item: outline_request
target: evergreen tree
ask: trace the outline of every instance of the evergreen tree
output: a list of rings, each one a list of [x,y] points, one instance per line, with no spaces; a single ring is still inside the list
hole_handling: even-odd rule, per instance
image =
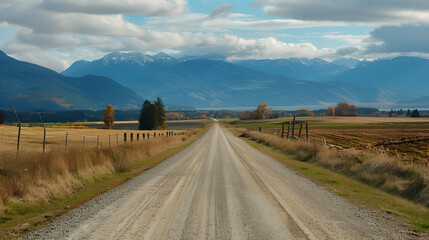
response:
[[[156,112],[155,105],[150,102],[149,100],[145,100],[140,111],[139,122],[139,129],[142,130],[151,130],[155,129],[157,120],[156,117]]]
[[[411,116],[411,112],[409,108],[407,111],[407,112],[406,116],[409,117]]]
[[[114,119],[115,121],[114,112],[112,105],[108,104],[105,110],[105,114],[102,120],[104,120],[103,121],[108,129],[113,129],[114,125]]]
[[[163,102],[162,98],[158,96],[156,101],[154,103],[156,111],[156,120],[155,129],[161,129],[159,130],[165,129],[167,125],[166,122],[166,116],[165,105]]]
[[[4,114],[2,110],[0,110],[0,124],[2,124],[6,121],[5,120]]]
[[[420,117],[420,114],[418,110],[416,109],[412,111],[410,117]]]

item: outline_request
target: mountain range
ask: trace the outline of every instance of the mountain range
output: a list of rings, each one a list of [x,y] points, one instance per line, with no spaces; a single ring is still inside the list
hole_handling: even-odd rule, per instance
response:
[[[133,91],[106,77],[101,76],[87,75],[83,77],[66,77],[52,70],[30,63],[19,61],[6,55],[4,52],[0,51],[0,108],[10,109],[13,104],[17,110],[32,110],[36,109],[53,110],[97,109],[101,109],[105,108],[107,104],[112,104],[115,108],[122,109],[135,109],[142,103],[142,98]]]
[[[336,60],[331,63],[319,58],[310,59],[304,58],[290,58],[288,59],[277,59],[271,60],[267,59],[263,60],[247,60],[233,61],[233,63],[238,64],[253,69],[272,74],[277,74],[294,78],[313,81],[326,81],[338,74],[354,68],[359,62],[359,60],[353,59],[345,59],[345,58]]]
[[[229,60],[220,55],[214,54],[202,56],[185,56],[178,59],[161,52],[155,55],[150,55],[134,52],[123,53],[114,52],[94,61],[77,61],[61,74],[45,68],[13,59],[1,52],[0,57],[0,108],[9,108],[11,104],[27,109],[102,109],[107,104],[112,104],[120,109],[137,108],[145,98],[152,99],[161,95],[166,103],[193,106],[199,108],[219,108],[252,107],[264,102],[271,106],[325,106],[344,101],[360,105],[383,106],[395,105],[429,107],[428,82],[429,60],[411,57],[402,57],[372,61],[361,61],[354,59],[340,59],[330,62],[320,59],[295,58],[271,60]]]
[[[180,101],[181,104],[194,106],[199,108],[216,107],[250,107],[262,102],[275,106],[324,105],[344,101],[364,103],[383,102],[390,102],[397,98],[395,93],[371,87],[361,87],[350,84],[329,82],[300,80],[280,73],[284,68],[290,69],[289,72],[306,72],[296,67],[286,67],[282,64],[288,63],[292,66],[299,66],[303,68],[314,68],[313,77],[323,71],[323,66],[330,66],[329,71],[345,71],[350,68],[343,65],[329,63],[321,59],[313,59],[263,60],[231,62],[223,60],[222,56],[212,55],[198,58],[194,57],[174,58],[162,53],[154,56],[150,56],[139,53],[113,53],[92,62],[82,61],[76,62],[62,74],[69,76],[83,76],[87,74],[102,75],[113,79],[123,85],[129,87],[143,97],[153,98],[159,95],[163,96],[166,102],[175,102]],[[266,66],[272,65],[280,71],[272,75],[269,70],[263,71],[257,66],[253,64],[254,69],[250,68],[251,63],[264,63],[268,61],[277,62],[277,65],[267,63]],[[159,55],[163,56],[162,61],[158,60]]]

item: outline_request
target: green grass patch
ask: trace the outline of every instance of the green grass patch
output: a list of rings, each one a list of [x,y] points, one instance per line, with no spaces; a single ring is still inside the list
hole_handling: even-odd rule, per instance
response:
[[[248,139],[243,139],[253,147],[270,156],[298,172],[317,182],[329,190],[349,200],[354,204],[377,211],[381,211],[392,214],[408,223],[417,230],[425,232],[429,232],[429,209],[399,197],[387,193],[359,182],[346,176],[307,162],[297,161],[294,157],[274,148],[252,141]]]

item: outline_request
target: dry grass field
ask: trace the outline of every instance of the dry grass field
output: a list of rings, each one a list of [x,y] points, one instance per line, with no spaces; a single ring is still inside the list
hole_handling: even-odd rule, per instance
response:
[[[130,171],[132,164],[149,158],[170,148],[178,146],[188,141],[190,137],[202,131],[201,127],[185,130],[160,130],[150,131],[128,130],[114,130],[91,128],[83,126],[51,126],[46,128],[46,152],[43,154],[43,128],[38,126],[28,127],[21,127],[20,149],[17,155],[17,145],[18,127],[12,126],[0,125],[0,223],[2,205],[11,199],[40,199],[49,200],[58,196],[63,196],[74,192],[82,187],[88,179],[103,175]],[[124,133],[127,133],[127,142],[124,141]],[[67,150],[66,147],[66,135],[67,137]],[[130,140],[133,133],[133,141]]]
[[[366,117],[297,117],[296,134],[299,130],[300,124],[305,122],[309,124],[309,138],[316,141],[325,142],[333,146],[337,146],[345,149],[352,148],[360,150],[380,151],[386,153],[391,156],[399,156],[402,161],[427,165],[429,162],[429,118],[410,118]],[[280,118],[278,119],[256,120],[243,121],[239,120],[230,122],[231,126],[252,129],[257,129],[261,127],[263,132],[279,135],[281,134],[281,123],[291,121],[293,118]]]
[[[97,146],[97,137],[98,141],[99,147],[109,147],[109,135],[110,137],[110,145],[112,146],[124,143],[124,133],[127,133],[127,140],[130,141],[130,134],[133,133],[133,140],[137,142],[137,133],[141,142],[144,133],[146,140],[148,133],[152,139],[154,134],[158,137],[165,137],[168,132],[173,132],[173,134],[180,134],[184,132],[184,130],[167,130],[151,131],[129,130],[116,130],[100,129],[76,126],[56,126],[54,127],[46,127],[46,151],[65,149],[66,145],[66,134],[67,136],[67,148],[83,148],[84,144],[83,143],[85,136],[85,148],[92,148]],[[21,127],[20,151],[30,151],[43,152],[43,127]],[[0,154],[4,151],[16,151],[17,145],[18,127],[12,126],[0,125]]]
[[[242,133],[246,137],[258,142],[262,142],[290,154],[294,155],[297,160],[305,162],[312,162],[320,166],[345,175],[367,184],[381,189],[385,191],[414,201],[429,206],[429,118],[389,118],[367,117],[296,117],[295,136],[299,135],[299,127],[307,122],[309,126],[309,142],[280,138],[281,134],[282,123],[289,123],[293,118],[287,118],[256,120],[233,120],[226,124]],[[289,125],[285,124],[285,137]],[[303,131],[301,138],[303,141],[305,131]],[[262,133],[258,132],[261,127]]]
[[[196,119],[194,120],[181,120],[167,121],[167,130],[183,130],[196,128],[200,128],[204,125],[208,123],[208,120],[200,119]],[[138,129],[138,121],[115,121],[115,129],[126,130]],[[87,123],[73,123],[75,124],[89,127],[90,128],[104,128],[104,123],[102,122],[91,122]]]

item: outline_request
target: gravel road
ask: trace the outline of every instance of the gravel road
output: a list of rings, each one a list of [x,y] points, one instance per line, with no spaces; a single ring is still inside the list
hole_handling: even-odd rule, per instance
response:
[[[130,180],[126,184],[99,196],[67,214],[46,227],[29,235],[27,239],[212,239],[418,239],[415,234],[389,217],[355,206],[347,201],[325,190],[314,182],[289,169],[270,157],[256,150],[215,123],[213,128],[191,146],[155,167]]]

